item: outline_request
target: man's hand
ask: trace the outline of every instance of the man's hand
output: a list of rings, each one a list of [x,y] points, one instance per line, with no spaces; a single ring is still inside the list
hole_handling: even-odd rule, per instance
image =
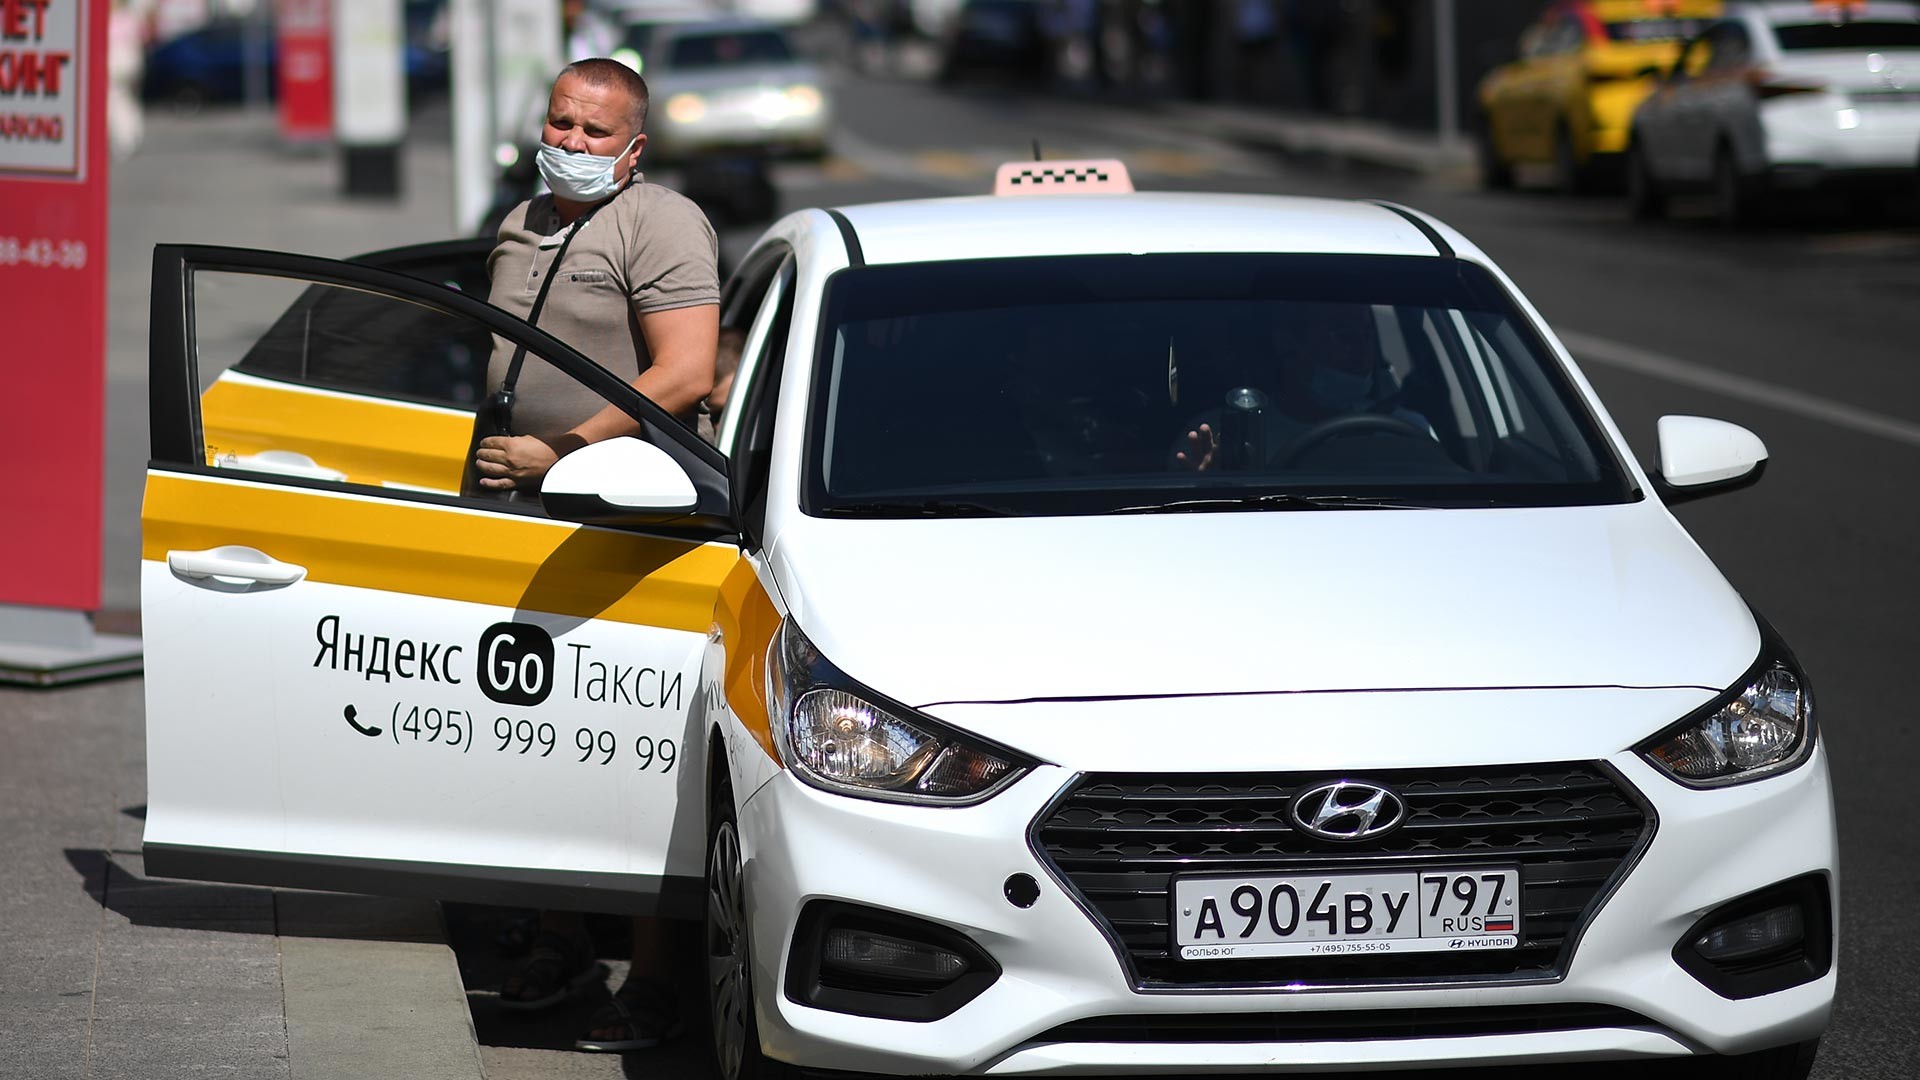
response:
[[[1176,452],[1175,459],[1179,465],[1197,472],[1209,470],[1213,464],[1220,446],[1218,437],[1209,424],[1202,423],[1197,429],[1187,432],[1187,448]]]
[[[476,451],[475,460],[480,487],[491,490],[534,489],[560,456],[549,442],[532,436],[493,436],[482,439]]]

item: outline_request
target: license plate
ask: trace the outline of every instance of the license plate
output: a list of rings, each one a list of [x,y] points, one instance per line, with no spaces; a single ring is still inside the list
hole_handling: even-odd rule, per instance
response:
[[[1364,955],[1441,951],[1473,951],[1516,948],[1520,939],[1519,873],[1517,867],[1476,867],[1358,873],[1303,873],[1230,877],[1183,877],[1175,880],[1172,907],[1175,945],[1181,960],[1316,955]]]

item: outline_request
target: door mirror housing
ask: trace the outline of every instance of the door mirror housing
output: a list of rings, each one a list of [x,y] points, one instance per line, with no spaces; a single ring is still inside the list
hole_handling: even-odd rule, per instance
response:
[[[1744,427],[1720,420],[1693,416],[1670,415],[1661,417],[1657,424],[1659,467],[1653,478],[1655,486],[1665,504],[1675,504],[1746,487],[1761,479],[1769,453],[1761,439]]]
[[[561,458],[547,473],[541,491],[542,506],[552,518],[599,524],[658,525],[688,516],[696,510],[699,495],[687,471],[660,447],[636,438],[624,436],[585,446]]]

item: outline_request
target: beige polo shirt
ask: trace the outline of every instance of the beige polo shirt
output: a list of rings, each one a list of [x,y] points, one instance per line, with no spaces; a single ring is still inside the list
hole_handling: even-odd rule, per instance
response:
[[[640,314],[719,302],[716,235],[704,213],[687,198],[638,177],[596,212],[569,246],[536,324],[629,383],[650,365],[650,355],[640,327]],[[490,282],[489,303],[526,319],[566,234],[548,194],[542,194],[516,208],[503,222],[488,262]],[[600,397],[529,352],[517,381],[512,427],[516,434],[560,435],[600,410],[606,404]],[[488,371],[488,395],[501,387],[514,349],[496,337]]]

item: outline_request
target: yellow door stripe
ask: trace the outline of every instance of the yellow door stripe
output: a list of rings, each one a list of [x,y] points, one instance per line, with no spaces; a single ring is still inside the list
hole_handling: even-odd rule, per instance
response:
[[[143,559],[164,562],[169,551],[243,545],[306,568],[309,580],[375,590],[450,599],[583,618],[594,618],[705,633],[713,626],[717,592],[741,556],[735,545],[668,539],[516,515],[476,512],[393,498],[315,491],[235,478],[200,477],[154,471],[148,473],[143,514]]]
[[[221,378],[201,397],[203,436],[210,465],[223,454],[250,455],[269,450],[295,451],[313,459],[318,465],[344,472],[353,482],[375,485],[391,482],[450,491],[459,489],[473,426],[472,415],[368,397],[315,393],[267,382]]]
[[[767,697],[767,652],[782,618],[748,560],[739,558],[721,584],[713,618],[719,628],[726,659],[722,686],[730,709],[770,758],[781,763],[770,731],[770,707]]]

